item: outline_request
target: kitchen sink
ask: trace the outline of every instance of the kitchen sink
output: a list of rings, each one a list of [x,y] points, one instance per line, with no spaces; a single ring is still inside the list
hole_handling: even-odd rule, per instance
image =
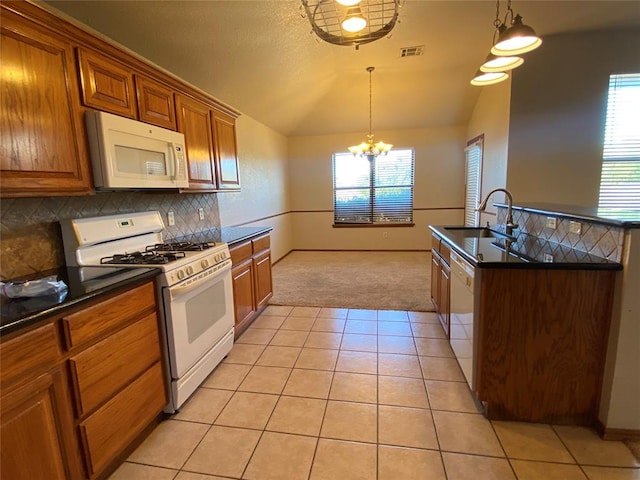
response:
[[[509,235],[491,229],[486,227],[444,227],[444,231],[445,230],[453,234],[458,235],[465,238],[485,238],[508,239],[513,239],[513,237]]]

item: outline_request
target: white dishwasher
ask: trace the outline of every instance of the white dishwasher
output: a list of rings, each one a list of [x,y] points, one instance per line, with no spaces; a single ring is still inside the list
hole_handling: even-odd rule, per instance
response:
[[[450,256],[451,263],[450,306],[451,337],[450,343],[458,362],[471,389],[474,390],[475,372],[474,360],[476,356],[476,342],[474,336],[474,302],[475,276],[475,268],[453,250]]]

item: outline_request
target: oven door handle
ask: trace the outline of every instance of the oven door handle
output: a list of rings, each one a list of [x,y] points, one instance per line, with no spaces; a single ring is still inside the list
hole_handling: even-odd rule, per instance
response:
[[[216,283],[224,280],[225,273],[230,271],[231,261],[229,264],[217,270],[204,278],[198,280],[183,286],[177,286],[169,287],[169,291],[173,300],[203,286],[211,285],[212,283]]]

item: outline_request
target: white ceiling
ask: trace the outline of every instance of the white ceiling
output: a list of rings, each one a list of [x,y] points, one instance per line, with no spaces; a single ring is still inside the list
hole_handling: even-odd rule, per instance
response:
[[[77,1],[48,0],[50,5],[118,42],[235,108],[287,136],[314,135],[366,131],[368,127],[368,66],[373,66],[373,131],[384,130],[466,125],[480,90],[470,85],[469,81],[487,54],[492,41],[496,2],[486,0],[405,0],[400,12],[400,21],[390,36],[359,48],[336,46],[317,40],[296,0],[120,1],[109,0]],[[564,32],[640,25],[640,1],[515,0],[512,8],[542,36]],[[400,58],[400,48],[425,45],[424,56]],[[526,55],[544,55],[544,43],[539,49]],[[506,4],[503,0],[500,4],[502,18]]]

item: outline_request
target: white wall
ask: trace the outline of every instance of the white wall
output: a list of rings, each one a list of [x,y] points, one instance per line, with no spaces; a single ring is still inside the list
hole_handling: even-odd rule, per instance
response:
[[[333,198],[332,153],[345,152],[348,146],[362,142],[366,132],[323,136],[297,137],[289,139],[289,172],[291,196],[291,207],[293,211],[293,244],[295,249],[346,250],[429,250],[430,246],[429,224],[460,224],[463,220],[465,126],[433,129],[403,130],[375,132],[375,140],[383,140],[397,148],[415,148],[414,212],[414,227],[365,227],[333,228]]]
[[[547,36],[540,48],[527,54],[524,65],[514,71],[511,90],[511,102],[507,183],[515,198],[527,202],[544,202],[592,207],[598,202],[609,74],[640,71],[640,56],[637,49],[640,44],[640,28],[567,34]]]
[[[270,226],[274,229],[271,234],[272,261],[276,261],[289,252],[292,248],[292,238],[291,217],[289,203],[289,184],[287,164],[287,138],[246,115],[242,115],[237,119],[236,129],[240,170],[241,191],[218,193],[218,202],[221,226],[235,226],[239,225],[254,226]]]
[[[485,197],[490,190],[497,187],[505,187],[507,183],[508,152],[509,134],[509,115],[511,88],[511,79],[494,85],[483,87],[470,119],[467,132],[467,139],[470,140],[484,134],[481,186],[481,198]],[[491,205],[495,201],[504,201],[503,193],[498,193],[489,200],[487,211],[480,216],[480,225],[484,225],[487,220],[492,224],[496,223],[496,208]]]

